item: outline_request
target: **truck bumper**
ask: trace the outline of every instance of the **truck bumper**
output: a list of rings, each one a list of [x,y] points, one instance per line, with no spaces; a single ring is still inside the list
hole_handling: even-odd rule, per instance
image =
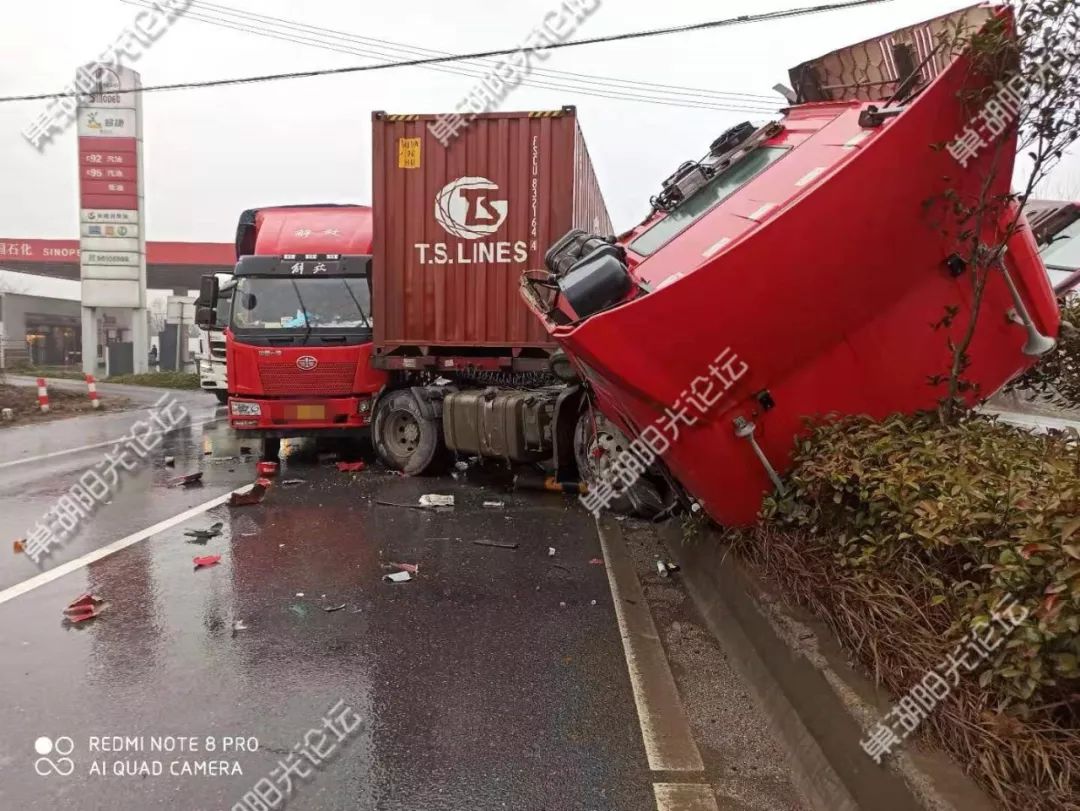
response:
[[[231,428],[249,435],[280,438],[338,433],[354,433],[369,429],[372,411],[370,407],[366,412],[360,412],[361,403],[366,402],[373,406],[375,398],[357,397],[344,397],[313,400],[241,398],[229,398],[229,420]],[[256,416],[237,415],[233,413],[233,401],[259,404],[261,413]]]

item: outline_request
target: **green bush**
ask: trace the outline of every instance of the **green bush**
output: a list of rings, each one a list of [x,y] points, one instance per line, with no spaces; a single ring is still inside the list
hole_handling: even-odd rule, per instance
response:
[[[795,468],[787,494],[766,499],[762,513],[772,527],[794,531],[831,554],[834,570],[848,582],[866,581],[878,600],[887,582],[907,596],[916,595],[951,640],[957,642],[988,622],[992,608],[1009,594],[1030,613],[982,665],[977,680],[990,694],[999,711],[1007,707],[1021,716],[1037,705],[1068,698],[1080,689],[1080,448],[1075,435],[1035,435],[974,415],[953,426],[941,426],[933,416],[894,417],[878,423],[865,418],[843,418],[819,426],[797,444]]]

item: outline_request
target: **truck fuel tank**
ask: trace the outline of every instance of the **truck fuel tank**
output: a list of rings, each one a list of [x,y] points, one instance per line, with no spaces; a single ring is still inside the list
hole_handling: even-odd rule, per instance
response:
[[[443,401],[443,423],[446,446],[452,450],[462,453],[522,462],[537,461],[550,456],[552,448],[552,424],[557,392],[520,391],[489,388],[456,392],[447,395]]]

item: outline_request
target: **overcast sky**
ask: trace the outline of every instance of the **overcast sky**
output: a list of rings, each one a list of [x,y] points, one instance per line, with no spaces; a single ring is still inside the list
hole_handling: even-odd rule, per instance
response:
[[[239,211],[261,205],[313,202],[370,202],[370,111],[435,112],[452,110],[476,79],[419,67],[367,73],[145,95],[144,148],[147,237],[153,240],[232,241]],[[561,50],[550,55],[543,69],[692,89],[770,96],[773,84],[787,81],[786,68],[835,48],[967,5],[963,0],[894,0],[863,8],[635,41]],[[646,214],[648,197],[681,161],[700,156],[723,129],[743,120],[767,121],[769,112],[663,105],[585,95],[578,90],[521,86],[504,103],[501,109],[547,109],[576,104],[615,227],[626,228]],[[457,52],[516,46],[557,4],[557,0],[411,0],[404,2],[341,0],[214,0],[215,4],[390,43]],[[120,0],[7,0],[0,35],[4,56],[0,74],[0,96],[62,89],[78,65],[96,59],[141,10]],[[195,19],[195,14],[222,14],[197,2],[134,65],[146,85],[372,63],[376,59],[258,36],[250,22],[233,31]],[[41,110],[44,102],[0,103],[0,237],[77,238],[75,134],[72,128],[40,154],[20,134]],[[585,37],[703,21],[815,4],[815,0],[726,0],[721,4],[685,0],[605,0],[576,34]],[[1080,166],[1075,154],[1058,171],[1059,184],[1068,187]],[[717,96],[664,96],[677,103],[720,105]],[[364,43],[338,40],[338,48],[368,48]]]

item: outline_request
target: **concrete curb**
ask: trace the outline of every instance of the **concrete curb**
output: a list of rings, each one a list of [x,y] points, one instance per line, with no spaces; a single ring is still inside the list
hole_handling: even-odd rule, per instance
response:
[[[681,524],[670,520],[659,532],[673,559],[680,565],[683,582],[710,629],[723,645],[785,746],[793,767],[792,780],[817,811],[990,811],[998,807],[944,754],[917,751],[909,740],[878,767],[858,743],[891,706],[890,697],[850,667],[837,640],[823,624],[804,611],[784,603],[739,562],[715,532],[707,529],[693,543],[684,543]]]

